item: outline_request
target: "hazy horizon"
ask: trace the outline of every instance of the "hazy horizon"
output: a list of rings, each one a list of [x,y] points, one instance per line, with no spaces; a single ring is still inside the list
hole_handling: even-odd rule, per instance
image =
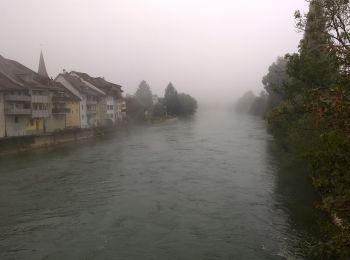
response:
[[[247,2],[240,0],[235,1],[223,0],[218,1],[152,0],[148,1],[136,0],[127,1],[65,0],[59,2],[39,0],[28,1],[20,0],[2,0],[0,32],[3,38],[0,44],[0,55],[15,60],[36,71],[38,66],[40,50],[42,47],[49,76],[54,77],[64,69],[85,72],[93,76],[101,76],[112,82],[122,85],[126,94],[134,93],[140,81],[144,79],[148,82],[155,94],[161,95],[170,80],[179,91],[189,93],[201,101],[224,102],[233,102],[237,96],[250,89],[257,93],[262,89],[261,78],[266,74],[268,67],[277,57],[289,52],[295,52],[302,34],[296,32],[293,15],[296,8],[306,12],[307,4],[304,0],[285,1],[271,0],[262,2],[257,0]]]

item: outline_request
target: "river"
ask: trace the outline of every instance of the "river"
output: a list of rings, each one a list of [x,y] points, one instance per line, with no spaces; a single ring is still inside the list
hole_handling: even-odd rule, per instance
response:
[[[314,221],[313,193],[305,175],[297,169],[281,165],[283,155],[274,149],[273,139],[266,131],[265,121],[255,117],[238,115],[223,111],[201,110],[194,118],[177,120],[146,127],[135,127],[108,137],[46,150],[39,150],[0,158],[0,259],[185,259],[303,259],[303,245],[307,239]]]

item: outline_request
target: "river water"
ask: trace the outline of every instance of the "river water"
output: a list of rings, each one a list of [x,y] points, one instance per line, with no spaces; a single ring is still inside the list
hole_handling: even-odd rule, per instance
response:
[[[67,146],[7,156],[0,159],[0,259],[173,259],[303,259],[303,246],[308,237],[314,218],[312,207],[313,197],[307,178],[295,168],[281,165],[282,154],[275,151],[273,140],[267,133],[264,121],[254,117],[237,115],[223,111],[202,110],[192,119],[173,121],[147,127],[136,127],[105,138]]]

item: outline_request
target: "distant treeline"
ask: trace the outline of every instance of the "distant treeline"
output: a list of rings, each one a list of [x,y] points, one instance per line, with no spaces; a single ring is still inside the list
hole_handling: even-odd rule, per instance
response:
[[[311,242],[309,259],[350,259],[350,5],[349,1],[331,0],[311,0],[309,8],[309,14],[303,15],[299,12],[295,12],[296,24],[299,30],[304,32],[304,36],[300,43],[298,52],[285,55],[270,66],[268,73],[263,79],[264,91],[258,98],[247,92],[238,102],[237,109],[246,112],[263,115],[267,118],[270,131],[279,145],[288,152],[300,158],[309,166],[311,179],[321,198],[318,207],[328,213],[330,219],[321,225],[321,239]]]
[[[238,112],[242,113],[255,115],[264,117],[266,113],[268,96],[267,96],[266,92],[262,91],[259,96],[256,96],[252,91],[248,91],[239,99],[235,105],[234,109]]]
[[[176,89],[171,82],[169,83],[165,90],[164,96],[160,97],[153,95],[150,87],[144,79],[139,85],[134,95],[126,97],[126,100],[128,112],[128,116],[133,120],[138,122],[142,122],[147,121],[153,119],[179,116],[183,117],[187,116],[192,115],[196,112],[197,108],[197,101],[191,96],[187,94],[183,93],[178,93]]]
[[[279,56],[276,61],[269,67],[267,75],[263,77],[262,82],[264,86],[264,90],[260,92],[260,96],[257,96],[251,91],[246,92],[235,104],[235,110],[241,113],[247,113],[259,116],[265,117],[276,107],[284,100],[284,94],[278,89],[282,86],[288,82],[289,78],[287,72],[287,60]]]

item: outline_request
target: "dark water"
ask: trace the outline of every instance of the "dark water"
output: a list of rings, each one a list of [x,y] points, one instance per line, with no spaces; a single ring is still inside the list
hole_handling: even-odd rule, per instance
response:
[[[302,248],[313,220],[312,193],[304,175],[297,170],[284,167],[280,164],[282,154],[274,152],[272,139],[266,132],[264,122],[256,118],[229,114],[225,112],[215,112],[202,111],[195,118],[166,123],[150,127],[133,129],[128,132],[119,133],[112,137],[77,145],[71,145],[47,151],[39,151],[0,158],[0,259],[222,259],[302,259]]]

